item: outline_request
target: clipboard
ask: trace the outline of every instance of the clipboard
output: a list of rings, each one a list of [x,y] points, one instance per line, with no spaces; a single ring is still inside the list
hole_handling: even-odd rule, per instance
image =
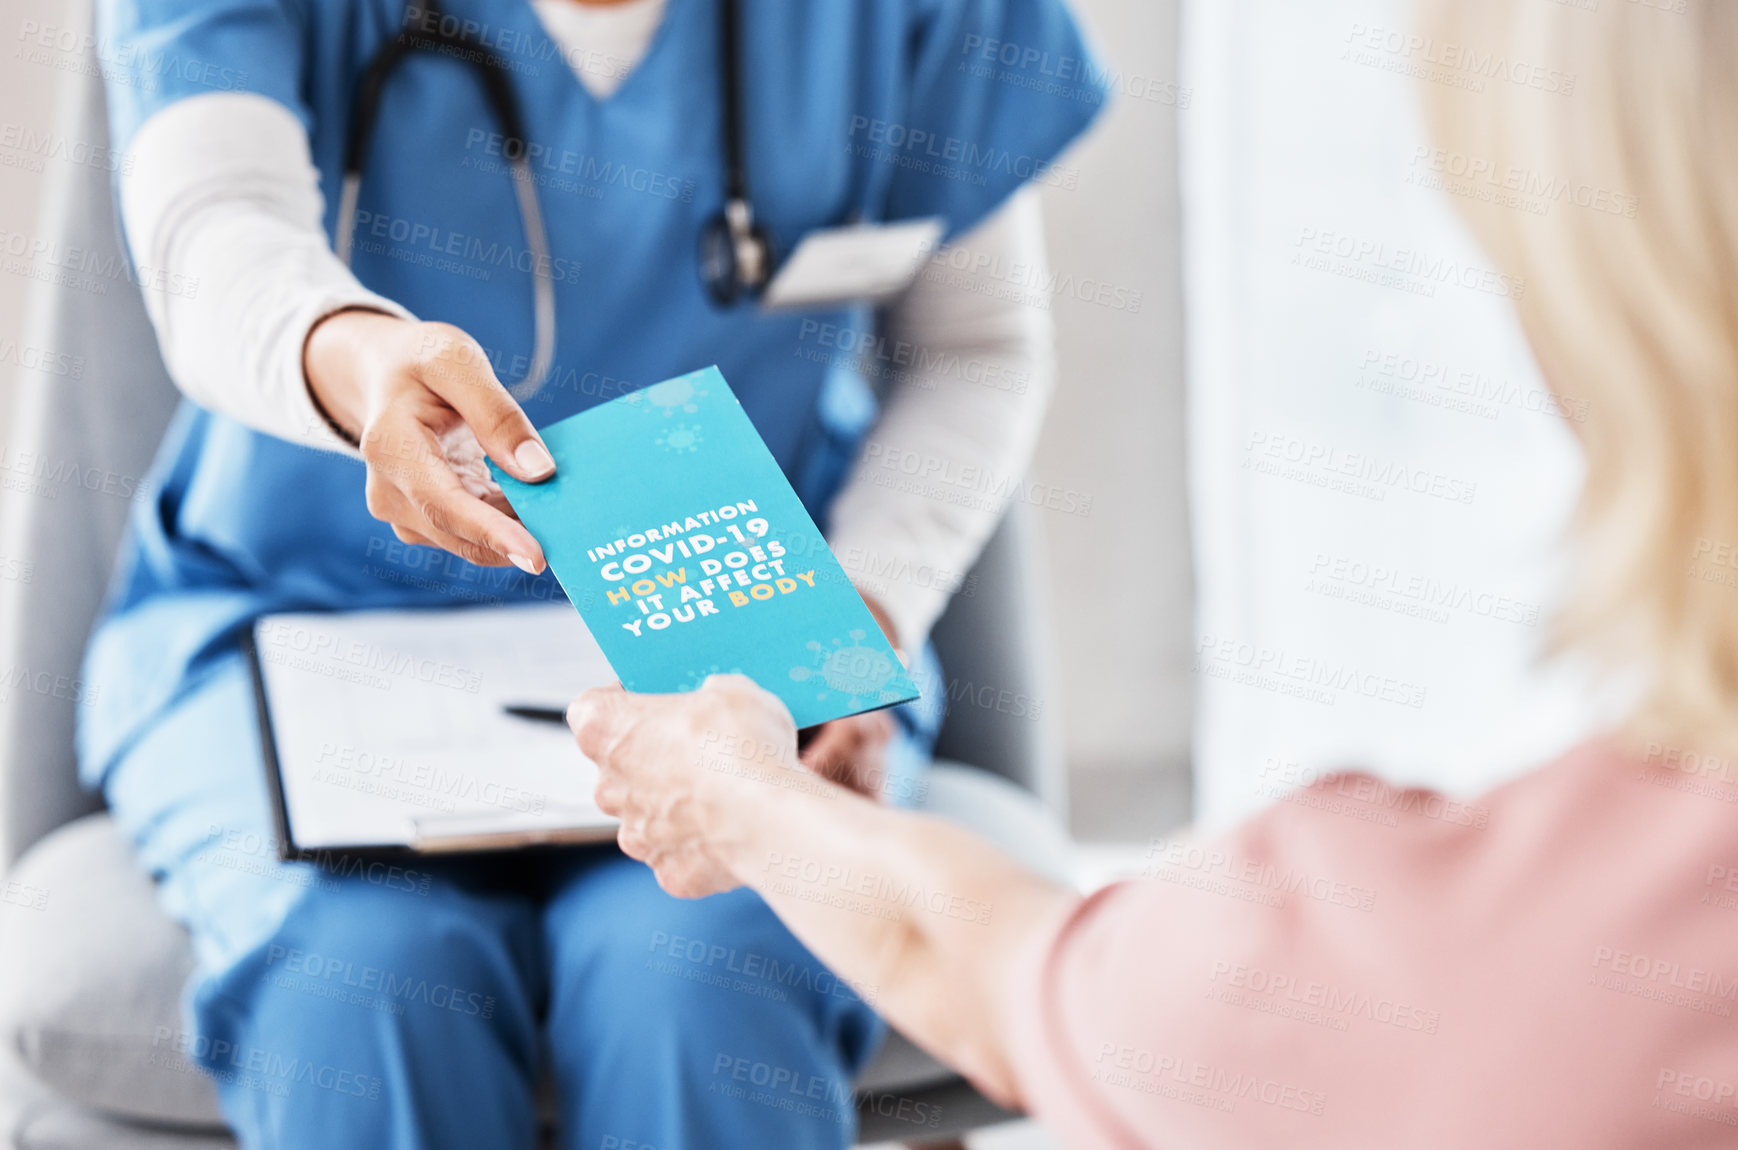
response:
[[[278,857],[284,861],[323,861],[338,856],[397,858],[489,852],[614,841],[617,823],[590,800],[596,772],[563,726],[513,717],[502,707],[532,699],[562,705],[581,690],[616,681],[583,623],[566,603],[536,606],[270,615],[257,620],[240,641],[250,671]]]

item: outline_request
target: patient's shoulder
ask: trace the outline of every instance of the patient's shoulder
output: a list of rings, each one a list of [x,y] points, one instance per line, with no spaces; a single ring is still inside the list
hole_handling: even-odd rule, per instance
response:
[[[1699,1090],[1738,1089],[1738,1044],[1731,1041],[1738,980],[1738,784],[1719,761],[1669,759],[1595,742],[1482,795],[1457,800],[1354,772],[1319,780],[1225,835],[1157,844],[1146,877],[1098,893],[1053,938],[1040,980],[1051,1041],[1072,1055],[1056,1075],[1077,1097],[1051,1100],[1098,1126],[1160,1131],[1179,1144],[1241,1139],[1431,1146],[1518,1144],[1602,1146],[1694,1144],[1683,1135],[1715,1130],[1693,1112]],[[1505,1099],[1500,1118],[1485,1102]]]

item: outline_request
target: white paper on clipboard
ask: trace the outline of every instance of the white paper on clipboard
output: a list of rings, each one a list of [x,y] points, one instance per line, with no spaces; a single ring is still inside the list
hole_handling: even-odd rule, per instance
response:
[[[866,224],[820,230],[807,235],[790,255],[765,291],[761,306],[767,311],[796,310],[858,302],[879,302],[902,292],[913,282],[945,234],[945,221],[938,216],[889,224]]]
[[[503,705],[529,703],[559,708],[582,690],[615,682],[615,675],[578,614],[564,603],[451,610],[396,610],[272,615],[260,620],[255,632],[274,745],[268,763],[275,765],[290,839],[302,850],[396,847],[424,850],[480,849],[542,842],[612,840],[616,823],[592,801],[597,768],[580,753],[565,725],[530,721],[504,713]]]

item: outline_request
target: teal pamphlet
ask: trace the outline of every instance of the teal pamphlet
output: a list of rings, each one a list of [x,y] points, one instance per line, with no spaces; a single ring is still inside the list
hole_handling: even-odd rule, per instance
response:
[[[799,728],[915,699],[918,691],[720,372],[713,367],[629,393],[540,430],[558,468],[552,480],[531,486],[492,468],[511,505],[541,544],[552,569],[625,687],[641,693],[695,690],[710,674],[741,672],[785,701]]]

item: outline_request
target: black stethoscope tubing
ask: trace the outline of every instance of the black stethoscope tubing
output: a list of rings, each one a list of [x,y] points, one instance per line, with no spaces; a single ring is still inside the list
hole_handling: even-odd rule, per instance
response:
[[[718,37],[720,57],[721,100],[724,111],[725,205],[701,231],[699,258],[701,277],[711,299],[720,307],[729,307],[745,297],[759,294],[771,277],[775,256],[770,237],[755,219],[746,168],[742,101],[740,23],[737,0],[720,0]]]
[[[528,160],[528,139],[507,63],[496,51],[473,41],[462,28],[444,33],[445,18],[436,0],[422,0],[423,28],[407,26],[377,52],[359,81],[348,127],[335,251],[347,266],[351,260],[362,173],[378,117],[384,87],[397,67],[415,51],[443,53],[471,66],[479,78],[490,109],[505,138],[502,154],[509,158],[532,267],[534,298],[534,352],[525,378],[509,388],[517,398],[526,399],[542,385],[552,365],[555,341],[555,312],[547,236]],[[769,235],[755,220],[746,169],[740,66],[740,27],[738,0],[720,0],[719,45],[725,169],[725,205],[700,231],[700,274],[710,299],[722,308],[759,294],[770,279],[775,257]]]

